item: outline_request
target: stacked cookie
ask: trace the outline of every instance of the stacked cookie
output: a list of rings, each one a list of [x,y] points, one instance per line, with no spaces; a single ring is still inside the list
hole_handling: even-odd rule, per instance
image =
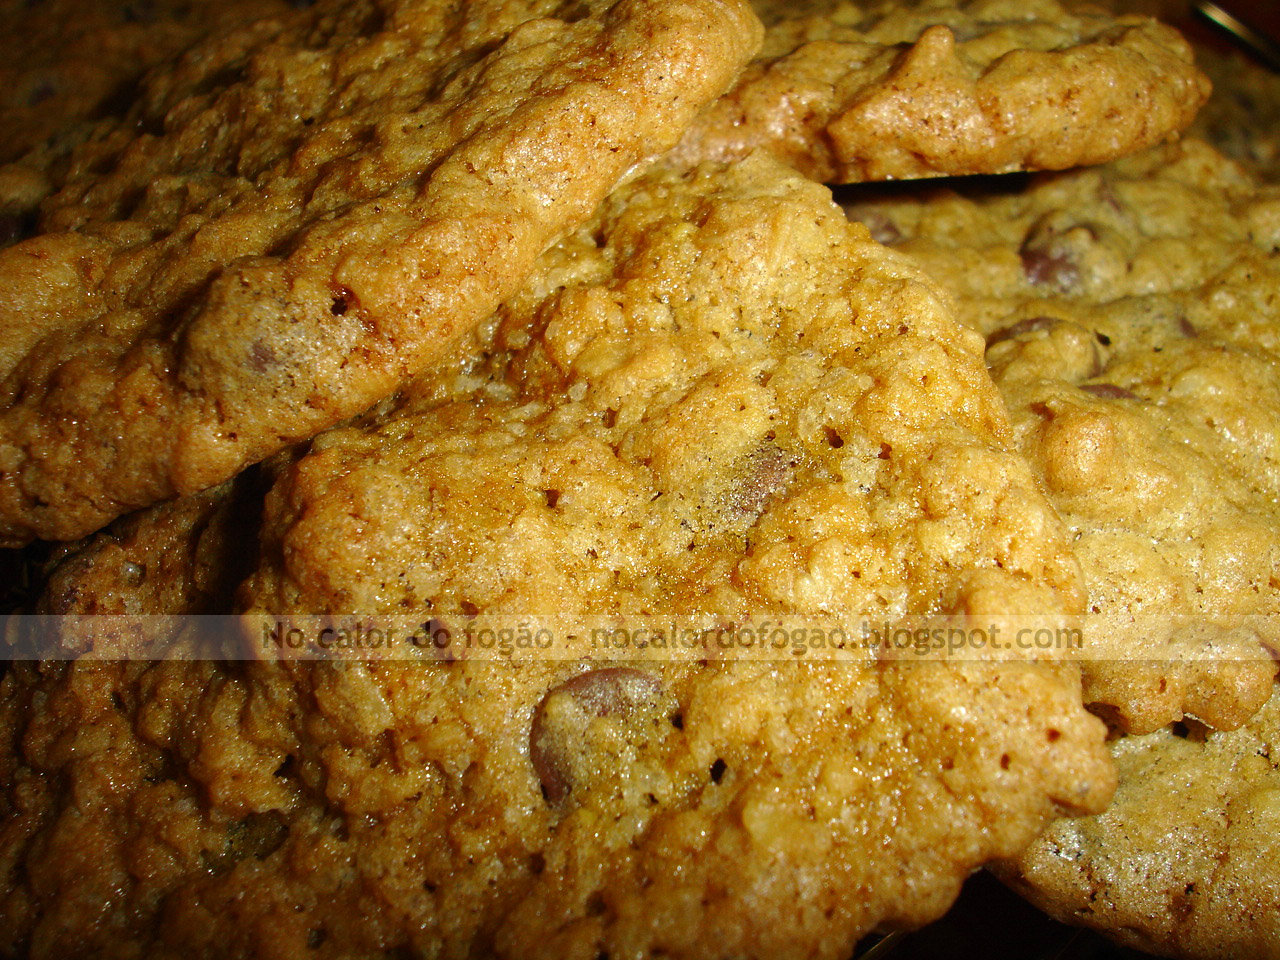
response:
[[[1070,894],[1035,872],[1047,845],[1104,809],[1116,784],[1101,714],[1132,741],[1184,714],[1223,729],[1244,724],[1270,694],[1276,587],[1272,243],[1280,236],[1269,192],[1203,144],[1161,145],[1189,123],[1208,91],[1179,35],[1150,19],[1068,11],[1053,1],[832,5],[798,11],[726,0],[599,3],[325,0],[224,26],[143,77],[123,113],[89,123],[78,105],[0,174],[13,241],[1,251],[0,529],[10,544],[59,539],[35,617],[15,620],[9,639],[39,657],[10,667],[0,700],[1,950],[21,956],[847,956],[862,934],[934,920],[972,870],[998,859],[1055,905]],[[847,195],[848,216],[819,182],[1068,168],[1138,157],[965,196],[924,187]],[[895,647],[867,641],[866,624],[1012,634],[1027,624],[1089,639],[1083,650],[1007,644]],[[381,631],[414,622],[432,642],[355,650],[270,644],[287,631]],[[549,643],[494,653],[469,641],[482,624],[518,623]],[[788,625],[781,646],[718,642],[762,633],[762,622]],[[701,643],[644,644],[660,620]],[[1116,917],[1149,894],[1115,886]],[[1224,911],[1188,900],[1177,923]]]

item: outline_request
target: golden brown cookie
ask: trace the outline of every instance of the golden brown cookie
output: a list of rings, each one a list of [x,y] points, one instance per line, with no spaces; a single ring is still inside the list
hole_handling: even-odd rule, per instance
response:
[[[50,561],[35,614],[54,616],[127,615],[176,610],[192,613],[225,612],[231,608],[233,590],[256,561],[256,535],[264,491],[258,470],[248,470],[224,485],[126,516],[96,535],[78,543],[61,545]]]
[[[981,338],[954,322],[934,287],[907,261],[844,225],[826,190],[764,156],[733,166],[656,173],[618,190],[587,225],[550,250],[527,287],[502,308],[483,350],[494,379],[456,394],[436,376],[412,384],[359,425],[324,433],[269,496],[265,564],[253,580],[253,603],[273,612],[416,612],[448,616],[473,608],[511,612],[685,610],[736,616],[776,609],[815,614],[879,611],[889,618],[973,609],[1028,614],[1070,612],[1079,598],[1076,563],[1023,461],[1009,451],[1006,415],[981,363]]]
[[[1001,870],[1013,887],[1059,919],[1097,929],[1127,945],[1164,956],[1190,958],[1280,958],[1280,903],[1276,895],[1280,862],[1280,693],[1275,695],[1243,728],[1220,733],[1192,724],[1116,740],[1111,747],[1121,776],[1113,805],[1102,816],[1056,822],[1022,857]]]
[[[989,365],[1011,410],[1018,441],[1074,535],[1094,611],[1085,652],[1085,696],[1127,730],[1148,732],[1188,713],[1218,728],[1241,724],[1269,695],[1280,630],[1280,333],[1280,197],[1202,143],[1187,141],[1100,169],[1038,178],[1029,184],[988,182],[970,194],[852,198],[852,212],[918,260],[958,298],[961,316],[987,336]]]
[[[873,670],[847,663],[665,663],[596,669],[566,662],[343,665],[136,662],[20,664],[0,683],[1,884],[7,897],[0,946],[32,957],[203,956],[351,957],[393,952],[454,956],[595,958],[600,955],[847,957],[856,933],[878,923],[913,927],[943,913],[973,863],[1019,850],[1049,815],[1094,799],[1109,775],[1078,733],[1079,709],[1066,688],[1025,665],[902,664]]]
[[[749,660],[693,652],[622,663],[569,655],[517,661],[426,656],[381,661],[20,667],[0,688],[0,770],[14,814],[0,828],[6,948],[65,956],[110,954],[330,957],[406,954],[513,957],[846,957],[858,935],[881,925],[916,926],[940,915],[974,866],[1017,851],[1055,814],[1099,809],[1111,786],[1100,724],[1081,709],[1077,675],[1062,664],[971,659],[905,664],[851,648],[841,661]],[[1080,602],[1075,569],[1056,521],[1003,440],[1007,427],[972,334],[955,324],[920,273],[848,223],[823,189],[761,157],[727,170],[653,171],[618,190],[590,222],[547,252],[526,288],[474,334],[473,347],[365,418],[317,437],[297,464],[278,464],[262,533],[264,559],[240,596],[247,607],[293,613],[399,613],[460,625],[472,613],[875,613],[1066,614]],[[153,518],[158,540],[183,543]]]
[[[755,0],[767,30],[764,48],[730,92],[706,110],[685,136],[677,152],[682,159],[734,159],[764,147],[812,177],[829,182],[857,182],[1036,169],[1058,169],[1107,161],[1158,143],[1187,126],[1210,89],[1194,64],[1189,47],[1177,32],[1148,18],[1073,11],[1055,0],[940,0],[792,3]]]
[[[668,147],[698,107],[722,91],[759,40],[750,9],[735,0],[561,4],[539,0],[491,0],[457,9],[441,0],[322,0],[296,21],[266,20],[197,45],[170,70],[151,74],[139,103],[117,127],[76,150],[63,188],[41,205],[41,235],[0,251],[0,281],[9,291],[0,322],[15,324],[24,353],[0,387],[0,538],[75,537],[134,507],[211,486],[276,450],[360,411],[395,388],[517,288],[538,254],[562,231],[585,219],[608,190],[638,162]]]

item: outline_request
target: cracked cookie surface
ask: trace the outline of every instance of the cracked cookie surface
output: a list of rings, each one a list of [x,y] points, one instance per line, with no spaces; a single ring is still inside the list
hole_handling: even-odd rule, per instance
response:
[[[1212,731],[1194,723],[1141,736],[1122,737],[1111,745],[1121,779],[1114,802],[1101,816],[1056,823],[1017,861],[1001,869],[1011,886],[1060,920],[1093,928],[1132,947],[1171,957],[1195,958],[1280,957],[1280,909],[1275,896],[1280,848],[1280,695],[1275,694],[1245,726],[1229,732]]]
[[[413,610],[449,616],[474,608],[514,612],[684,610],[730,616],[776,610],[810,614],[878,611],[891,618],[992,607],[1006,613],[1066,613],[1078,599],[1077,570],[1057,524],[1021,459],[1004,447],[1010,437],[1002,406],[981,362],[981,338],[955,322],[934,288],[909,262],[876,244],[858,227],[846,232],[827,191],[763,157],[727,168],[660,171],[616,192],[589,223],[549,252],[531,282],[495,316],[480,347],[489,370],[475,388],[450,396],[452,379],[422,377],[357,425],[320,436],[270,495],[265,563],[252,582],[254,603],[273,612]]]
[[[850,198],[852,214],[922,262],[928,272],[956,295],[961,316],[988,338],[987,361],[1012,413],[1019,443],[1072,532],[1089,590],[1093,628],[1084,666],[1086,698],[1129,731],[1152,731],[1188,713],[1218,728],[1242,723],[1270,694],[1280,613],[1280,516],[1276,508],[1280,477],[1280,197],[1204,144],[1190,140],[1096,170],[981,185],[970,193]]]
[[[321,1],[294,19],[260,21],[193,47],[172,69],[150,75],[138,104],[123,120],[75,149],[61,189],[42,203],[38,235],[0,251],[0,279],[9,291],[0,318],[12,331],[0,368],[0,538],[14,544],[33,537],[73,539],[133,508],[222,482],[243,467],[360,411],[396,388],[517,288],[541,251],[562,231],[580,222],[632,166],[669,146],[698,107],[722,91],[758,42],[758,23],[737,0],[565,4],[535,0],[492,0],[459,8],[437,0]]]
[[[732,159],[763,147],[814,178],[829,182],[855,182],[1068,167],[1105,162],[1158,143],[1186,127],[1209,92],[1208,83],[1195,67],[1189,46],[1176,31],[1149,18],[1073,10],[1053,0],[933,0],[853,3],[828,0],[798,4],[757,0],[755,5],[767,27],[764,49],[727,95],[711,105],[686,134],[677,153],[684,159]]]
[[[10,942],[92,951],[109,942],[163,956],[248,955],[268,942],[280,957],[339,957],[395,950],[454,956],[846,957],[857,937],[879,925],[917,926],[942,913],[974,866],[1018,850],[1055,814],[1099,810],[1112,786],[1099,723],[1080,707],[1078,676],[1068,664],[979,658],[909,664],[860,654],[829,662],[678,655],[595,662],[568,646],[559,659],[210,663],[24,666],[2,682],[0,758],[17,812],[2,829]],[[260,563],[240,592],[240,608],[289,614],[404,614],[460,628],[469,614],[640,613],[727,617],[762,612],[1067,616],[1080,607],[1079,576],[1057,522],[1007,443],[1007,425],[974,335],[957,325],[921,273],[849,224],[824,190],[761,157],[728,170],[654,171],[618,190],[592,221],[548,250],[528,284],[451,358],[364,418],[317,437],[297,462],[278,462],[263,516]],[[64,850],[98,849],[91,870],[65,870]],[[167,542],[188,543],[155,519],[145,525]],[[131,868],[152,850],[160,869]]]

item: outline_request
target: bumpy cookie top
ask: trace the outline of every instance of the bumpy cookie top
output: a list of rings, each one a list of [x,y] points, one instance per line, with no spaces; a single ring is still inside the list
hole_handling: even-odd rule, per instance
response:
[[[1188,125],[1209,92],[1208,82],[1195,68],[1189,47],[1177,32],[1151,19],[1072,11],[1055,0],[872,0],[856,3],[822,0],[794,3],[754,0],[767,29],[765,47],[728,94],[708,108],[684,137],[679,152],[684,159],[729,159],[763,147],[819,180],[849,182],[1068,167],[1107,161],[1160,142]]]
[[[408,949],[427,954],[538,957],[659,956],[845,957],[858,936],[880,924],[918,925],[940,914],[975,865],[1018,851],[1053,814],[1098,809],[1112,787],[1099,723],[1081,709],[1077,676],[1055,663],[877,661],[871,653],[842,662],[738,661],[694,654],[635,662],[450,660],[124,665],[19,668],[0,688],[0,800],[18,812],[1,827],[9,945],[40,944],[65,956],[105,949],[250,955],[269,944],[279,957],[341,957]],[[1075,571],[1056,523],[1019,459],[1002,449],[1006,427],[973,335],[954,323],[918,272],[846,221],[824,190],[762,157],[730,170],[654,171],[622,188],[588,224],[549,250],[523,291],[474,335],[471,347],[357,424],[320,435],[297,465],[278,463],[262,538],[266,560],[243,593],[245,604],[300,612],[405,612],[456,625],[466,611],[567,611],[939,611],[1064,613],[1079,603]],[[191,557],[177,502],[156,507],[119,546],[124,556]],[[152,592],[182,605],[189,590]]]
[[[459,8],[439,0],[322,0],[297,21],[265,20],[197,46],[173,69],[152,75],[140,102],[121,124],[77,149],[63,189],[42,204],[42,235],[0,251],[0,280],[8,293],[0,316],[21,347],[7,346],[0,404],[0,536],[75,537],[134,507],[220,482],[246,464],[357,412],[391,391],[516,288],[542,249],[561,231],[582,221],[633,164],[668,147],[698,107],[723,90],[759,41],[751,10],[734,0],[629,0],[565,4],[541,0],[489,0]]]
[[[208,33],[260,17],[289,13],[290,3],[285,0],[123,0],[109,3],[98,0],[1,0],[0,19],[6,26],[0,37],[0,164],[11,161],[68,125],[106,113],[122,112],[139,76],[150,67],[179,52]]]
[[[1279,692],[1241,729],[1215,733],[1197,725],[1116,740],[1112,748],[1121,778],[1113,805],[1102,815],[1075,821],[1060,821],[1004,872],[1014,887],[1060,919],[1096,928],[1128,945],[1164,955],[1197,959],[1280,956],[1280,908],[1275,893],[1280,880],[1280,696]]]
[[[1054,813],[1100,806],[1110,778],[1097,732],[1082,723],[1077,690],[1030,665],[954,664],[663,663],[590,669],[576,663],[222,664],[201,661],[18,664],[0,683],[0,886],[7,904],[0,949],[37,958],[157,956],[340,958],[411,950],[426,955],[593,959],[600,956],[846,958],[856,937],[880,923],[917,926],[943,913],[974,865],[1018,852]]]
[[[489,383],[426,377],[383,406],[366,423],[325,433],[270,495],[265,563],[252,582],[252,605],[274,612],[517,612],[687,610],[736,617],[748,612],[924,614],[960,611],[1055,614],[1075,610],[1078,573],[1059,527],[1022,460],[1008,450],[1005,414],[981,361],[981,339],[957,323],[919,270],[845,222],[825,189],[763,156],[733,167],[654,173],[619,189],[588,224],[547,253],[534,277],[485,330]]]
[[[1280,197],[1200,142],[1186,141],[1106,168],[1040,178],[1025,190],[988,184],[972,196],[899,197],[854,204],[851,211],[921,259],[931,274],[959,297],[961,315],[988,336],[988,362],[1012,412],[1019,442],[1075,536],[1095,615],[1085,672],[1087,698],[1114,709],[1113,718],[1130,730],[1150,731],[1188,712],[1215,726],[1236,726],[1268,697],[1275,664],[1259,641],[1276,646],[1280,632],[1280,372]]]

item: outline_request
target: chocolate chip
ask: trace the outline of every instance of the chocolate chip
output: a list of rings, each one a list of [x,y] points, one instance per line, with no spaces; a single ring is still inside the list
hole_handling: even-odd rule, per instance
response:
[[[1141,398],[1127,389],[1113,384],[1103,383],[1099,384],[1088,384],[1081,386],[1080,390],[1100,398],[1109,399],[1140,400]]]
[[[989,346],[1030,333],[1050,329],[1057,324],[1065,322],[1058,318],[1043,315],[1023,319],[1008,327],[994,333],[988,339]]]
[[[1078,267],[1067,253],[1055,253],[1042,249],[1024,247],[1020,252],[1023,269],[1028,281],[1035,286],[1048,286],[1066,294],[1079,286],[1080,280],[1080,272]]]
[[[662,684],[657,676],[631,668],[615,667],[589,671],[571,678],[548,692],[535,711],[530,730],[530,759],[546,800],[553,805],[558,805],[568,797],[572,789],[569,758],[564,755],[566,744],[547,730],[547,705],[554,696],[569,695],[585,713],[595,716],[625,716],[654,701],[662,694]]]
[[[1036,286],[1050,288],[1064,294],[1071,294],[1080,286],[1082,279],[1078,256],[1083,249],[1098,240],[1098,231],[1088,224],[1061,224],[1061,215],[1050,215],[1037,222],[1028,232],[1019,251],[1024,272],[1029,282]]]
[[[278,361],[277,355],[270,346],[260,341],[255,341],[250,348],[249,364],[252,369],[258,372],[263,372]]]
[[[1198,336],[1198,331],[1192,323],[1181,315],[1178,319],[1178,327],[1181,334],[1186,337],[1193,338]]]

